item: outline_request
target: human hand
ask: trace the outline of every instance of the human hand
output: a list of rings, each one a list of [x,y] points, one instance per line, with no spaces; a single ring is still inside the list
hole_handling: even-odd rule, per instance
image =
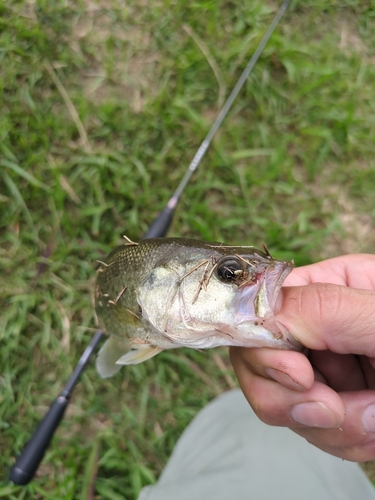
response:
[[[308,350],[306,354],[290,351],[282,351],[266,348],[231,348],[232,363],[244,394],[260,419],[268,424],[288,427],[321,449],[333,455],[352,461],[367,461],[375,458],[375,255],[361,254],[343,256],[293,270],[282,290],[282,306],[276,317]]]

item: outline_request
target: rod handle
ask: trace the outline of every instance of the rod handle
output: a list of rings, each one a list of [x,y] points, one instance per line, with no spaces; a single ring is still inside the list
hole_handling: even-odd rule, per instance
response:
[[[158,215],[154,220],[147,231],[143,237],[143,239],[155,238],[160,237],[164,237],[168,230],[173,218],[174,209],[166,206]]]
[[[52,404],[44,418],[39,424],[35,432],[10,470],[10,480],[17,485],[26,485],[33,477],[43,457],[53,435],[63,416],[69,402],[68,398],[60,395]]]

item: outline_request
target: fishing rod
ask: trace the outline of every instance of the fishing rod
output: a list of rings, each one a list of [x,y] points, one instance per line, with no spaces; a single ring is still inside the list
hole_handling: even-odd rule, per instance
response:
[[[64,414],[75,386],[87,365],[92,354],[95,350],[104,334],[102,330],[96,330],[90,343],[82,355],[73,373],[60,394],[51,405],[47,413],[42,420],[10,470],[10,480],[17,485],[25,485],[29,483],[34,475]],[[157,216],[151,224],[143,239],[165,236],[171,224],[177,204],[190,179],[202,160],[219,128],[226,117],[233,103],[253,69],[271,36],[289,5],[291,0],[284,0],[278,11],[250,60],[223,106],[205,138],[198,149],[180,183],[165,207]]]

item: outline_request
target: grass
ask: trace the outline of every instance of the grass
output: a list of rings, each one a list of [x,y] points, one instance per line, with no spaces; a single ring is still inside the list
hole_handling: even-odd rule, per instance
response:
[[[0,459],[4,480],[0,485],[0,499],[135,499],[142,486],[155,481],[184,427],[211,398],[235,385],[226,350],[165,352],[144,364],[124,369],[111,380],[101,381],[91,365],[83,375],[67,415],[51,445],[35,480],[22,489],[5,480],[8,468],[68,376],[88,342],[94,328],[92,294],[95,277],[94,262],[116,245],[124,232],[132,239],[139,238],[173,191],[222,104],[271,21],[278,3],[253,0],[179,2],[63,1],[4,1],[1,6],[1,30],[0,193],[0,345]],[[259,246],[263,241],[278,258],[294,258],[298,265],[349,252],[373,252],[375,208],[373,202],[375,180],[374,155],[375,7],[372,1],[293,1],[180,203],[170,234]]]

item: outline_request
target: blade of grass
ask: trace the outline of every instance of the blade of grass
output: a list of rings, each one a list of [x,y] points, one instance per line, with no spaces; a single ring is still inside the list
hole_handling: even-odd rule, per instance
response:
[[[95,493],[95,481],[97,473],[98,466],[98,462],[100,446],[100,433],[95,438],[93,443],[91,449],[89,456],[86,463],[84,472],[83,479],[82,491],[80,497],[81,500],[93,500]]]
[[[28,181],[35,186],[40,188],[47,192],[50,192],[50,187],[45,184],[34,177],[33,175],[26,171],[18,165],[10,161],[5,159],[1,159],[0,161],[0,165],[11,170],[19,175]]]

